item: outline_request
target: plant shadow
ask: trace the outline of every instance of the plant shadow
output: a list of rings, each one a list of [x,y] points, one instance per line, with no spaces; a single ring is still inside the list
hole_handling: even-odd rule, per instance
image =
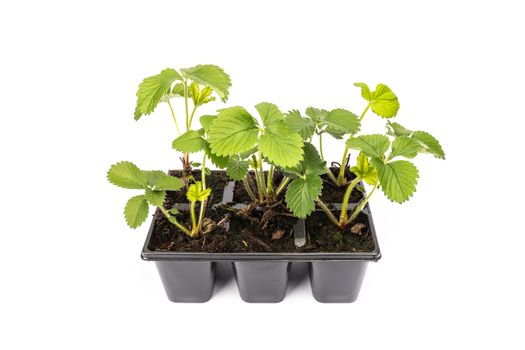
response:
[[[308,283],[308,262],[292,262],[291,266],[288,284],[287,293],[286,292],[287,297],[294,293],[298,290],[309,288]]]
[[[215,282],[213,296],[215,296],[231,283],[233,283],[234,277],[233,270],[231,262],[219,261],[220,262],[215,262],[216,266],[215,275]]]

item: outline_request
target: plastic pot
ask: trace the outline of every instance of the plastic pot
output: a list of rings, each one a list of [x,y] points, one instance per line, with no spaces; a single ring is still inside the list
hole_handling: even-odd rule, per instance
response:
[[[150,249],[150,241],[155,228],[155,221],[151,225],[141,255],[144,260],[155,262],[169,300],[176,302],[204,302],[210,299],[213,293],[215,270],[215,262],[224,261],[232,263],[240,297],[247,302],[280,302],[285,298],[291,264],[295,262],[308,262],[312,291],[315,299],[321,302],[352,302],[357,299],[366,271],[368,263],[378,261],[381,255],[369,206],[367,204],[365,212],[368,220],[367,224],[376,248],[371,252],[276,253],[213,253],[191,252],[173,252],[155,251]],[[231,201],[233,186],[231,182],[226,187],[223,201]],[[304,230],[304,221],[293,230]]]

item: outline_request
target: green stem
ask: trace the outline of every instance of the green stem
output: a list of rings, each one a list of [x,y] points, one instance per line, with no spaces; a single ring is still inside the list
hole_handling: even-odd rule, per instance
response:
[[[358,215],[363,209],[364,207],[368,202],[373,193],[378,186],[378,184],[376,184],[372,189],[365,199],[361,202],[359,206],[356,208],[351,216],[345,224],[346,225],[352,222]]]
[[[317,201],[316,202],[327,215],[330,220],[337,226],[339,226],[339,223],[337,219],[330,210],[324,202],[319,198],[315,200]]]
[[[185,104],[186,122],[186,131],[189,131],[190,129],[189,120],[188,101],[188,89],[187,82],[185,79],[184,84],[184,96]]]
[[[340,164],[340,169],[337,181],[337,185],[341,186],[343,185],[345,181],[344,180],[345,164],[349,149],[348,145],[347,147],[346,145],[342,160]],[[362,120],[366,114],[370,107],[370,102],[366,107],[364,111],[362,113],[359,119],[359,121],[363,121]],[[349,139],[353,137],[353,135],[350,135]]]
[[[179,128],[177,120],[175,116],[173,108],[170,102],[169,98],[168,97],[167,102],[168,103],[172,116],[172,117],[175,123],[176,129],[179,136],[180,134],[180,128]]]
[[[262,189],[263,197],[265,197],[266,199],[267,194],[264,177],[263,163],[262,160],[262,154],[260,151],[258,154],[257,164],[260,180],[261,185]]]
[[[322,134],[323,133],[319,134],[319,149],[321,158],[324,162],[323,144],[322,143]]]
[[[191,232],[192,232],[191,236],[193,237],[196,230],[197,224],[197,222],[195,212],[195,206],[196,202],[195,201],[191,201],[190,206],[191,219],[192,223],[192,228]]]
[[[196,111],[197,107],[198,106],[194,105],[192,112],[190,116],[189,123],[188,127],[191,128],[193,118]]]
[[[259,172],[258,161],[255,155],[252,155],[252,160],[254,163],[255,167],[254,167],[256,183],[259,197],[259,201],[262,202],[264,201],[264,181],[261,181],[261,175]]]
[[[341,225],[346,221],[347,215],[347,208],[349,199],[352,191],[359,182],[361,178],[357,177],[348,185],[348,186],[344,196],[342,204],[342,208],[340,216],[339,223]]]
[[[346,146],[343,155],[343,157],[340,164],[340,169],[338,177],[336,181],[337,185],[341,186],[340,185],[345,182],[344,181],[345,164],[346,160],[349,150],[348,146]]]
[[[207,200],[203,200],[205,201],[200,201],[200,210],[199,215],[198,222],[195,234],[199,234],[201,230],[203,217],[204,215]],[[205,169],[206,169],[205,165],[206,161],[206,154],[204,154],[201,166],[201,173],[202,191],[206,190],[206,174]]]
[[[370,102],[366,107],[364,111],[362,113],[359,119],[359,121],[363,121],[362,120],[369,109],[370,107]]]
[[[289,183],[290,179],[289,177],[284,177],[281,183],[277,189],[276,193],[276,197],[284,190],[285,186]]]
[[[186,234],[191,237],[192,235],[191,231],[189,230],[181,224],[178,221],[175,217],[171,215],[161,206],[158,207],[168,219],[173,224]]]
[[[268,173],[267,180],[267,187],[266,185],[268,195],[271,197],[273,197],[274,191],[273,181],[274,167],[275,166],[271,165]]]
[[[247,179],[248,175],[243,179],[243,181],[246,191],[250,197],[253,201],[253,202],[257,202],[257,198],[255,196]]]
[[[337,186],[339,186],[339,182],[338,181],[335,177],[332,171],[331,170],[327,164],[326,169],[326,173],[332,182]]]

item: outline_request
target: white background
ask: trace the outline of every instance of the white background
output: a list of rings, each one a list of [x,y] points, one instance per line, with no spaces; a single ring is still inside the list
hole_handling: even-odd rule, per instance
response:
[[[524,299],[523,158],[524,15],[519,1],[288,1],[198,1],[181,2],[39,1],[2,2],[0,6],[0,87],[1,105],[0,150],[1,158],[0,349],[77,349],[216,348],[241,349],[293,348],[418,349],[524,349]],[[240,300],[234,281],[220,283],[213,300],[204,304],[175,304],[167,301],[154,265],[138,258],[148,226],[135,230],[127,228],[121,211],[131,192],[111,186],[104,177],[110,164],[127,159],[146,169],[178,168],[178,155],[169,147],[176,133],[166,105],[136,123],[133,119],[136,87],[142,79],[167,67],[188,67],[200,63],[220,64],[233,78],[229,105],[253,106],[256,102],[272,101],[283,109],[308,107],[347,108],[359,114],[365,106],[352,82],[387,83],[397,94],[402,105],[396,120],[410,128],[427,130],[439,138],[447,154],[446,162],[425,156],[416,159],[421,175],[416,196],[403,206],[388,202],[379,191],[371,202],[384,259],[369,268],[359,300],[353,304],[324,305],[313,300],[303,267],[295,270],[287,298],[280,304],[247,304]],[[364,132],[384,132],[384,121],[369,113]],[[340,160],[342,143],[331,142],[326,147],[330,159]]]

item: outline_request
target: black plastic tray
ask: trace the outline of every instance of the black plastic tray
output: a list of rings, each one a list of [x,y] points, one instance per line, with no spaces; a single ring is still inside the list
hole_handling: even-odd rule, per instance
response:
[[[150,241],[155,228],[155,220],[152,221],[141,255],[143,260],[155,261],[169,300],[176,302],[204,302],[209,300],[213,293],[215,270],[215,262],[222,261],[231,262],[241,298],[248,302],[279,302],[285,298],[291,262],[308,262],[312,292],[316,300],[323,302],[352,302],[356,300],[369,262],[377,262],[381,256],[371,212],[368,204],[364,211],[368,219],[368,226],[374,242],[375,251],[364,253],[345,252],[273,253],[214,253],[192,252],[158,252],[149,250]],[[232,201],[234,183],[230,182],[226,187],[220,204]],[[304,222],[296,225],[296,229],[304,229]]]

